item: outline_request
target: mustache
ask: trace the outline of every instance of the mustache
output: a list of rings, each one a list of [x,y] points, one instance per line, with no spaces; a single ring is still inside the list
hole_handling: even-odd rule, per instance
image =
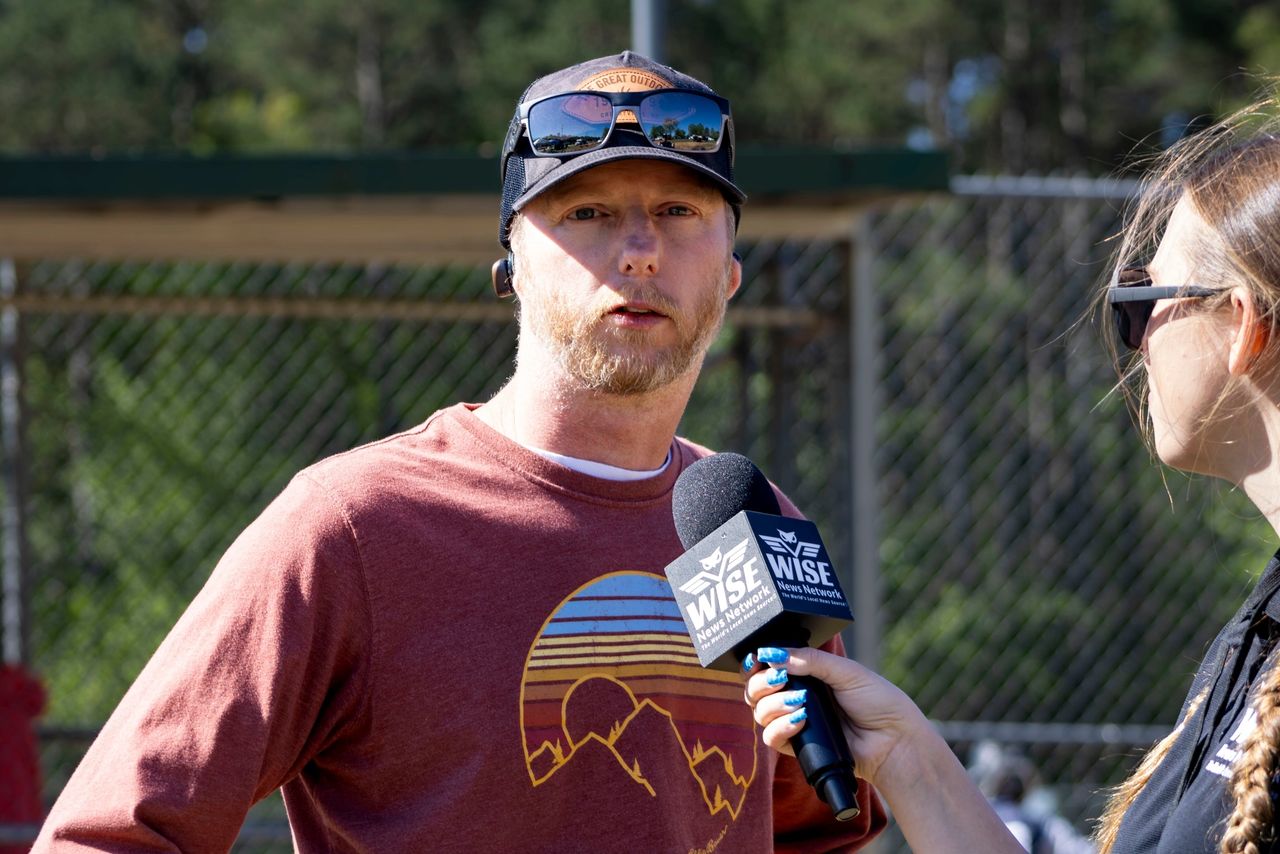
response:
[[[606,313],[612,310],[616,305],[619,299],[627,303],[642,303],[670,317],[675,315],[679,308],[675,301],[668,297],[658,288],[649,284],[637,283],[624,286],[611,286],[610,290],[615,294],[601,301],[601,312]]]

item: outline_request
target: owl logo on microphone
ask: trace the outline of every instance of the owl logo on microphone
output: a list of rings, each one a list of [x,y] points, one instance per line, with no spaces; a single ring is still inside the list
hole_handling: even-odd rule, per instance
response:
[[[697,595],[710,587],[721,583],[728,572],[743,563],[749,542],[748,538],[743,540],[725,553],[718,546],[713,553],[704,558],[699,559],[703,570],[681,585],[679,589],[691,595]]]
[[[819,554],[820,544],[800,541],[795,533],[779,529],[777,537],[761,534],[760,539],[766,543],[770,549],[777,553],[797,557],[816,558]]]

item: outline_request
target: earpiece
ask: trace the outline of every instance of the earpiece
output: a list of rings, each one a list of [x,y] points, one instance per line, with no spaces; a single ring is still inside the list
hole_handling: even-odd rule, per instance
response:
[[[495,262],[491,270],[493,290],[498,298],[506,298],[514,295],[514,254],[509,252],[506,257]]]

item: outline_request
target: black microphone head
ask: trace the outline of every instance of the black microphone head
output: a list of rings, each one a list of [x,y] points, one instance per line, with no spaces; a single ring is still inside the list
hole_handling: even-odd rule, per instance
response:
[[[747,457],[731,452],[712,454],[696,461],[680,474],[674,486],[673,499],[673,518],[678,535],[685,550],[690,549],[738,513],[745,510],[781,516],[780,507],[776,496],[763,473]]]

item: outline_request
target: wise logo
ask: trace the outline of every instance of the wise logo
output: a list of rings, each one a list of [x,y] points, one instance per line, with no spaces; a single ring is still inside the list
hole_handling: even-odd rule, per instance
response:
[[[700,559],[701,571],[682,584],[679,589],[694,598],[685,605],[690,625],[699,630],[762,586],[757,557],[746,558],[750,540],[745,538],[727,551],[717,548],[712,554]]]
[[[529,650],[522,681],[520,719],[529,776],[535,788],[583,775],[603,786],[602,775],[612,780],[629,780],[645,797],[701,800],[709,816],[736,821],[761,762],[761,743],[749,710],[742,702],[741,676],[701,667],[666,578],[651,573],[623,571],[602,576],[568,595],[550,615]]]
[[[817,559],[821,553],[821,544],[799,540],[795,533],[778,529],[776,536],[760,534],[760,538],[770,550],[764,554],[775,577],[780,580],[819,584],[829,587],[836,587],[830,563]]]

